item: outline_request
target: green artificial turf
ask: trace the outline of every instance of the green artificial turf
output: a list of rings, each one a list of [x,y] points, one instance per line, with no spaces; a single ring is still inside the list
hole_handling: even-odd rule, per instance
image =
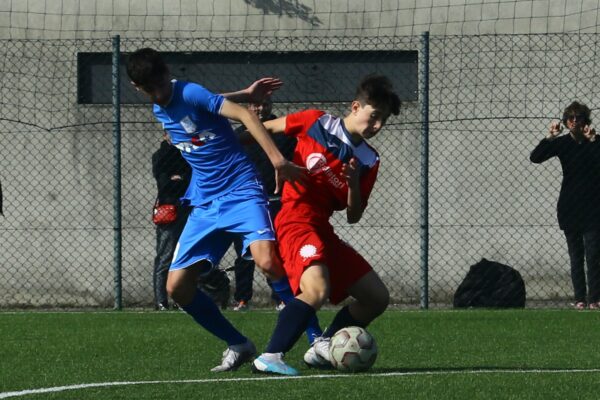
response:
[[[247,364],[235,372],[215,374],[208,371],[220,361],[225,345],[203,331],[186,314],[179,312],[46,312],[0,313],[0,398],[39,399],[293,399],[297,398],[370,399],[483,399],[497,398],[516,399],[596,399],[600,397],[600,312],[564,310],[476,310],[454,311],[404,311],[390,310],[368,328],[378,342],[379,355],[374,367],[366,373],[356,374],[310,370],[303,365],[301,358],[308,345],[304,336],[285,359],[302,373],[299,379],[273,379],[268,376],[252,374]],[[253,310],[245,313],[225,313],[235,325],[262,349],[267,342],[277,317],[277,313]],[[66,388],[47,393],[18,394],[13,392],[76,385],[122,383],[98,387]],[[331,321],[335,312],[323,311],[318,314],[324,327]]]

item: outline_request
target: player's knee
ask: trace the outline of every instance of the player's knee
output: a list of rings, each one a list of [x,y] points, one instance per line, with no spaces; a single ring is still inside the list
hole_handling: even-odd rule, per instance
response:
[[[321,306],[323,306],[328,299],[330,295],[329,287],[328,289],[327,287],[320,290],[318,291],[316,295],[316,298]]]
[[[268,278],[276,280],[280,278],[284,275],[283,270],[279,261],[276,257],[270,255],[266,255],[255,260],[255,264]]]
[[[177,297],[179,297],[181,292],[181,285],[178,285],[177,281],[173,279],[169,279],[167,280],[166,289],[169,296],[170,297],[176,301],[177,301]]]
[[[169,277],[167,280],[166,289],[168,294],[174,301],[180,305],[186,305],[192,302],[195,291],[190,290],[190,285],[187,284],[180,279],[176,279]]]
[[[329,297],[330,291],[328,286],[324,285],[316,285],[307,289],[303,289],[302,293],[305,300],[314,307],[319,308],[323,306]]]
[[[176,301],[175,297],[177,297],[179,292],[178,289],[177,283],[172,279],[167,279],[166,288],[167,293],[170,297]]]

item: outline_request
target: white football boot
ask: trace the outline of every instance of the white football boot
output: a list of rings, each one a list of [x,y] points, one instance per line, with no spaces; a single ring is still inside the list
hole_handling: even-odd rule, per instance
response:
[[[294,368],[285,363],[283,359],[283,353],[263,353],[257,358],[253,361],[252,366],[252,371],[255,373],[263,373],[283,375],[291,376],[295,376],[300,373]]]
[[[331,361],[329,350],[330,342],[330,338],[317,337],[310,348],[306,352],[304,355],[304,361],[306,365],[312,368],[325,369],[329,369],[333,368]]]
[[[254,343],[247,339],[247,342],[242,344],[229,346],[223,353],[223,356],[221,364],[211,369],[212,372],[217,372],[232,371],[236,370],[244,363],[252,361],[256,354],[256,349]]]

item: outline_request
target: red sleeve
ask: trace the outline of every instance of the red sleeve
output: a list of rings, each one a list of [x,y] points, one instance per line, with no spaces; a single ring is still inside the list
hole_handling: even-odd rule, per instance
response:
[[[312,125],[325,113],[319,110],[306,110],[287,115],[286,120],[286,125],[284,133],[285,135],[294,136],[294,137],[305,134]]]
[[[363,210],[367,207],[368,202],[370,195],[375,183],[377,177],[379,165],[379,160],[372,166],[372,167],[368,169],[366,173],[361,179],[360,185],[361,191],[361,195]]]

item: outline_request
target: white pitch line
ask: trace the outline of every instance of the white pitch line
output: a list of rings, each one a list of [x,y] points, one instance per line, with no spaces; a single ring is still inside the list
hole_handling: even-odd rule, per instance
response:
[[[549,374],[572,373],[600,373],[600,369],[533,369],[529,370],[517,369],[500,369],[496,370],[471,370],[439,371],[425,371],[405,372],[346,374],[316,375],[292,376],[266,376],[247,378],[219,378],[213,379],[179,380],[139,381],[105,382],[43,388],[0,393],[0,399],[3,399],[34,394],[54,393],[58,392],[91,388],[138,385],[157,384],[170,384],[193,383],[200,384],[204,383],[225,382],[236,382],[259,381],[284,380],[327,379],[369,377],[390,377],[438,375],[451,375],[500,374]]]

